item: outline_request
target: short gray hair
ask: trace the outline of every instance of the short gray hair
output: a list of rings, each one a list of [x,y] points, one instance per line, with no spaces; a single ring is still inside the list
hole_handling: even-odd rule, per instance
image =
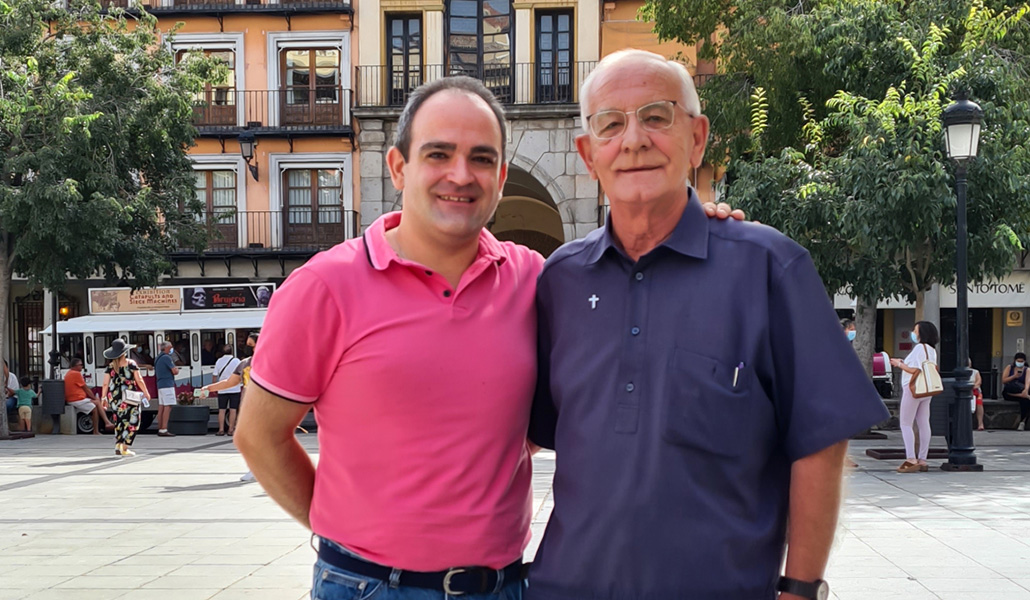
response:
[[[584,131],[589,133],[587,107],[592,91],[592,87],[599,74],[626,61],[633,61],[648,60],[665,62],[680,77],[682,86],[683,107],[690,115],[697,116],[702,115],[699,99],[693,79],[685,65],[677,61],[671,60],[652,52],[631,48],[615,52],[603,58],[586,78],[580,89],[580,112],[581,124]]]

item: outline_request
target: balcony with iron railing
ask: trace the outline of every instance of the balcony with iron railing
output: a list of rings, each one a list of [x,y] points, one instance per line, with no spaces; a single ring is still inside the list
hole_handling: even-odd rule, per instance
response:
[[[355,210],[347,210],[339,206],[292,206],[280,211],[238,211],[230,209],[207,211],[198,217],[205,224],[210,240],[203,254],[272,254],[280,252],[299,253],[312,253],[329,248],[341,242],[359,236],[360,213]],[[179,248],[176,253],[183,254],[196,253],[192,248]]]
[[[231,88],[213,88],[202,93],[194,103],[194,122],[201,135],[221,135],[237,133],[245,128],[256,133],[327,134],[347,134],[351,132],[351,90],[336,86],[293,86],[277,90],[238,90]]]
[[[402,107],[412,91],[420,85],[451,75],[466,75],[480,80],[491,90],[501,103],[511,106],[528,105],[550,106],[559,105],[573,105],[578,102],[578,88],[596,65],[596,60],[547,65],[532,63],[515,63],[496,67],[428,65],[407,69],[377,65],[356,67],[355,108]]]
[[[351,0],[102,0],[102,5],[106,8],[122,8],[130,11],[141,7],[154,15],[199,14],[266,13],[278,14],[333,13],[351,14],[353,10]]]

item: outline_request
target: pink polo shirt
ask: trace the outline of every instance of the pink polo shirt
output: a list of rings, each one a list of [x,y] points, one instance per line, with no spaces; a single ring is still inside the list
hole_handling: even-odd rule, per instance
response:
[[[538,253],[482,232],[477,256],[454,291],[443,277],[411,261],[400,259],[386,242],[384,232],[400,223],[400,212],[381,216],[365,233],[316,256],[292,273],[272,298],[250,376],[259,386],[290,400],[315,404],[320,450],[310,517],[313,530],[374,562],[406,570],[433,571],[460,566],[502,567],[520,557],[528,541],[531,507],[531,465],[525,441],[536,374],[535,284],[544,260]]]

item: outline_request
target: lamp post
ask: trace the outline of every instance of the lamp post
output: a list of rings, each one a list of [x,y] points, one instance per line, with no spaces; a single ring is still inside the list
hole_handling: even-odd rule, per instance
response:
[[[977,463],[973,441],[971,407],[973,383],[969,380],[970,372],[967,366],[968,356],[967,240],[966,193],[967,162],[976,156],[983,113],[978,105],[961,94],[944,110],[942,118],[945,129],[948,157],[955,162],[957,204],[956,267],[957,307],[957,344],[955,378],[955,409],[949,422],[951,437],[947,462],[942,465],[942,469],[948,471],[983,471],[983,465]]]

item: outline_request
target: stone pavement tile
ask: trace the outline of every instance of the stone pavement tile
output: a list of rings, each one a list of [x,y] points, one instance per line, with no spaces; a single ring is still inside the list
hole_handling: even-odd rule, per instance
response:
[[[227,565],[205,564],[189,564],[178,568],[167,574],[173,577],[209,577],[213,576],[222,577],[230,577],[236,580],[247,576],[253,573],[259,567],[254,565]]]
[[[268,577],[256,575],[247,577],[233,584],[229,589],[234,590],[254,590],[258,591],[272,589],[290,589],[303,591],[311,585],[313,573],[309,572],[300,576]]]
[[[101,567],[88,572],[85,576],[90,578],[103,576],[104,577],[145,577],[152,580],[170,573],[179,567],[175,565],[159,564],[140,565],[126,564],[122,562]]]
[[[93,576],[88,574],[83,576],[62,582],[53,586],[55,589],[72,588],[118,590],[130,590],[141,586],[155,579],[155,576],[140,574],[112,576]],[[111,594],[115,596],[120,594]]]
[[[1009,579],[969,579],[964,577],[964,569],[959,573],[953,573],[949,578],[931,578],[919,579],[920,583],[933,592],[938,594],[945,593],[968,592],[1017,593],[1028,591]]]
[[[54,588],[36,591],[24,597],[24,600],[110,600],[120,595],[121,591],[108,589],[82,588],[72,588]]]
[[[144,589],[226,589],[242,578],[232,574],[209,573],[203,576],[178,576],[168,575],[153,580],[141,586]]]
[[[1004,580],[1004,576],[990,568],[977,565],[970,565],[957,568],[952,567],[907,565],[901,564],[900,568],[908,575],[920,581],[953,579],[960,578],[971,581],[974,586],[987,579]]]
[[[28,595],[30,591],[22,589],[8,589],[0,586],[0,600],[20,600]]]
[[[982,591],[972,591],[964,590],[962,591],[950,591],[938,592],[938,597],[942,600],[1030,600],[1030,591],[990,591],[986,592]]]
[[[68,578],[80,576],[96,569],[96,566],[88,565],[70,565],[56,559],[52,559],[34,564],[17,566],[9,575],[25,577],[57,577]],[[3,581],[6,584],[9,578],[5,577]]]
[[[207,600],[222,590],[220,589],[182,589],[178,590],[164,589],[136,589],[111,600]],[[76,600],[78,600],[77,597],[72,596]]]
[[[938,596],[919,583],[908,578],[859,578],[837,577],[830,582],[833,592],[842,600],[892,600],[896,599],[921,600],[938,600]]]
[[[309,591],[305,589],[299,591],[295,588],[271,589],[234,589],[226,589],[212,597],[211,600],[306,600],[309,596]]]
[[[253,564],[264,565],[268,564],[284,556],[287,552],[278,550],[262,552],[237,552],[230,550],[211,554],[204,554],[196,557],[190,564],[207,565],[251,565]]]
[[[7,588],[16,589],[37,590],[50,588],[60,584],[74,580],[72,576],[54,575],[25,575],[15,572],[15,573],[4,577],[2,587]]]

